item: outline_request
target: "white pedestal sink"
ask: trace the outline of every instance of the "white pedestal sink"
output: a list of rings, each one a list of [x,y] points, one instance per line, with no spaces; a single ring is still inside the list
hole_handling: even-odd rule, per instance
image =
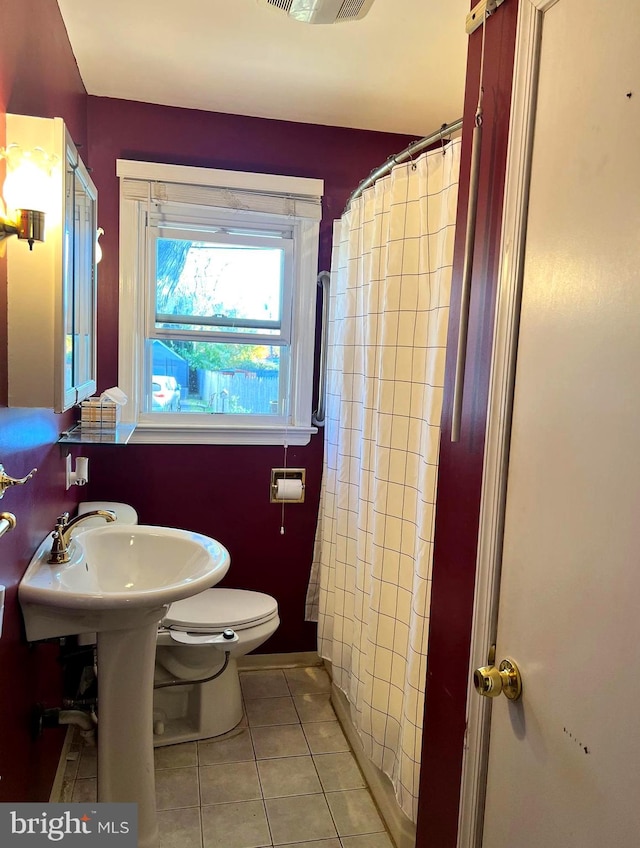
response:
[[[98,802],[138,802],[138,848],[156,848],[158,837],[156,816],[152,722],[153,681],[157,628],[168,604],[193,595],[220,582],[229,568],[229,554],[223,546],[209,537],[183,530],[145,525],[127,526],[114,524],[78,532],[69,544],[70,562],[59,565],[47,564],[52,537],[45,539],[33,558],[18,588],[28,641],[97,631],[99,704],[98,757]]]

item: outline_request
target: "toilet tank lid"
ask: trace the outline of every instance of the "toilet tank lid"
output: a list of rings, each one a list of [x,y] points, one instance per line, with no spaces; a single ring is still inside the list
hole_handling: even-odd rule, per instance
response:
[[[110,510],[116,512],[116,519],[119,523],[126,524],[138,524],[138,516],[136,510],[131,506],[125,503],[102,501],[89,501],[87,502],[81,502],[78,506],[78,515],[97,510]],[[103,520],[99,518],[89,519],[91,523],[85,522],[81,525],[82,529],[87,529],[88,526],[102,526]]]
[[[206,590],[194,596],[172,603],[162,623],[166,627],[184,630],[215,630],[229,628],[242,629],[272,618],[278,611],[277,600],[266,594],[247,590],[216,588]]]

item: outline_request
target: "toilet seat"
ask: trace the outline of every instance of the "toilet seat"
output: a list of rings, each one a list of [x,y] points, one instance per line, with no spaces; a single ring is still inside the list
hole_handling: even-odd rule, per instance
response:
[[[239,631],[255,627],[271,620],[279,614],[276,600],[270,596],[259,592],[235,589],[216,589],[204,590],[198,594],[171,604],[162,623],[163,628],[193,633],[216,633],[228,628]]]

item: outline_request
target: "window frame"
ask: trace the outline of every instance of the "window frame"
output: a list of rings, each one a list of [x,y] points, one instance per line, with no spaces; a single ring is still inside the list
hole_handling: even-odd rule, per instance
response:
[[[317,430],[311,423],[312,405],[319,229],[323,180],[121,160],[117,160],[116,172],[120,180],[120,264],[118,383],[129,398],[122,412],[122,423],[136,426],[130,442],[190,444],[305,445]],[[155,321],[155,283],[149,275],[151,211],[161,205],[170,206],[181,205],[191,222],[224,218],[244,229],[271,221],[276,229],[292,231],[293,249],[288,376],[288,408],[283,416],[271,416],[144,411],[145,374],[149,369],[147,349],[148,330],[152,312]],[[229,333],[229,343],[245,341],[241,335]]]

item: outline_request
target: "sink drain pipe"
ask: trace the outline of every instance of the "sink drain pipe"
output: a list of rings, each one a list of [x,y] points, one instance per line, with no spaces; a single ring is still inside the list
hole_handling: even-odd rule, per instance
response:
[[[94,713],[90,713],[82,710],[53,708],[45,709],[39,707],[35,722],[36,735],[40,734],[44,728],[71,725],[78,727],[81,737],[86,745],[94,748],[95,744],[97,722],[97,717]]]

